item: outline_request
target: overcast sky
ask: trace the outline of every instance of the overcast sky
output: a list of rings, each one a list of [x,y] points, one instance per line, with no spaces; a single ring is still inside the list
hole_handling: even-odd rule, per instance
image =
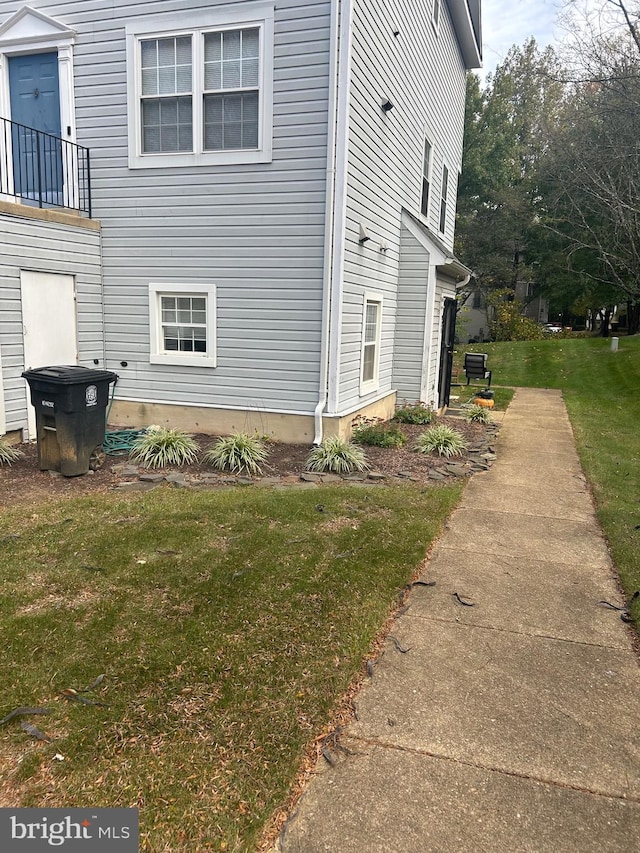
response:
[[[544,47],[562,36],[562,31],[556,27],[557,14],[563,4],[558,0],[482,0],[482,15],[484,63],[483,76],[492,71],[505,57],[512,44],[522,45],[528,37],[534,36],[540,47]]]

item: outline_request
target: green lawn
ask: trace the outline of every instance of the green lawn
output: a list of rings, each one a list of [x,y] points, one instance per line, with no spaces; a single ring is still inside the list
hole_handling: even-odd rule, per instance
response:
[[[594,492],[600,520],[610,544],[613,557],[628,598],[640,587],[640,336],[620,338],[619,352],[612,353],[610,340],[598,338],[582,338],[474,345],[459,350],[458,357],[462,360],[464,350],[488,352],[494,385],[554,388],[562,390],[576,438],[581,461]],[[637,622],[640,617],[640,600],[632,609]]]
[[[51,715],[26,718],[55,740],[45,744],[26,735],[17,717],[0,727],[0,806],[140,806],[142,851],[254,851],[266,820],[284,801],[309,746],[331,719],[345,691],[360,673],[373,641],[460,495],[461,483],[443,487],[326,487],[308,490],[233,489],[199,493],[165,488],[139,496],[104,495],[46,505],[3,509],[0,533],[0,623],[3,651],[0,661],[0,718],[18,706],[47,706]],[[77,694],[94,705],[64,697],[60,691],[87,688],[103,673],[106,677],[91,691]]]

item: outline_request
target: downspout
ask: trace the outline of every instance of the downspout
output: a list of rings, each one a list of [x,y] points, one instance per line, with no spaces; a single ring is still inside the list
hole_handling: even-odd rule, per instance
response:
[[[323,287],[319,398],[314,414],[315,429],[314,444],[319,445],[323,439],[323,415],[328,399],[331,323],[334,318],[332,312],[335,258],[344,240],[344,224],[342,220],[342,232],[336,237],[335,229],[336,183],[341,176],[337,174],[339,124],[337,116],[342,115],[344,96],[344,61],[349,59],[351,10],[351,0],[333,0],[331,8],[330,39],[327,156]],[[345,100],[348,105],[348,86]],[[339,160],[344,161],[345,151]],[[346,147],[346,135],[342,140]],[[348,46],[345,52],[345,40]],[[339,287],[341,295],[341,282]]]

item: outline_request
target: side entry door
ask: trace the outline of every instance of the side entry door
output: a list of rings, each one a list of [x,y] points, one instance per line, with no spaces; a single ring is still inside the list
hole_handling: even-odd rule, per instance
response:
[[[31,200],[60,204],[63,186],[62,152],[58,60],[57,51],[9,57],[9,76],[11,119],[16,123],[12,127],[12,146],[14,194]]]

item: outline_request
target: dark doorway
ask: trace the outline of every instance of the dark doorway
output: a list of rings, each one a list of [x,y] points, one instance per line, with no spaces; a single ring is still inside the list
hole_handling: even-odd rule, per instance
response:
[[[441,353],[438,391],[440,408],[449,404],[450,398],[451,380],[455,339],[457,304],[455,299],[445,298],[442,322]]]

